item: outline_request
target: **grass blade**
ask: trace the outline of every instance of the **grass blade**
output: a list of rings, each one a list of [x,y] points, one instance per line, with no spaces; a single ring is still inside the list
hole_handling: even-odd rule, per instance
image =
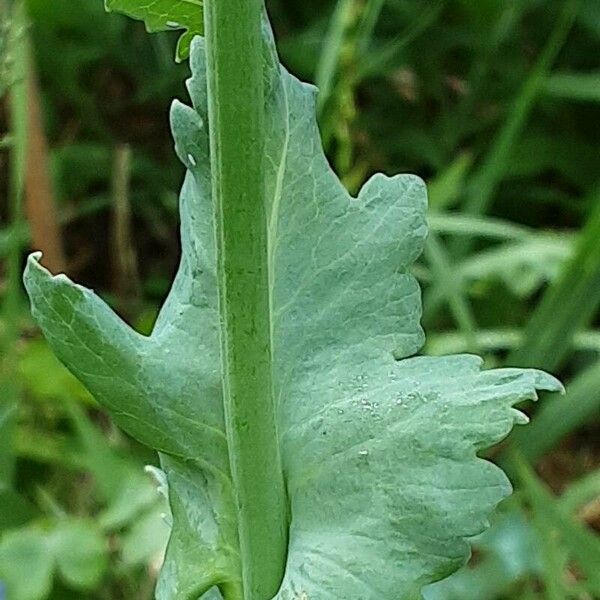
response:
[[[600,102],[600,72],[584,73],[580,73],[558,72],[551,75],[547,78],[544,87],[545,93],[549,96],[555,98],[572,101],[595,102]]]
[[[451,213],[433,213],[428,218],[428,222],[432,230],[438,233],[449,235],[486,238],[502,240],[525,240],[533,234],[533,230],[504,220],[484,217]]]
[[[484,353],[510,350],[522,344],[523,338],[523,332],[517,329],[507,328],[509,329],[480,329],[475,333],[479,349]],[[430,334],[427,345],[428,354],[440,355],[460,353],[468,351],[463,335],[459,332],[449,331],[447,332]],[[575,350],[600,354],[600,331],[592,330],[585,330],[575,334],[573,341],[573,346]]]
[[[456,279],[449,257],[443,245],[435,233],[430,232],[425,245],[424,254],[439,288],[447,300],[450,310],[459,328],[463,335],[469,351],[476,351],[478,346],[476,334],[477,326],[468,301],[463,293],[460,280]]]
[[[564,571],[558,556],[557,536],[561,539],[570,556],[575,560],[587,579],[585,586],[596,598],[600,591],[600,572],[597,567],[600,563],[600,540],[591,532],[565,512],[558,502],[538,477],[524,458],[520,455],[515,453],[512,458],[526,495],[532,509],[532,520],[544,542],[541,550],[547,567],[546,590],[548,598],[565,599],[564,587],[558,574]]]
[[[508,165],[511,151],[523,129],[546,78],[547,74],[564,43],[576,17],[579,4],[579,0],[569,0],[565,5],[547,42],[529,76],[523,85],[509,114],[500,132],[480,169],[474,178],[465,202],[465,211],[474,214],[482,214],[486,212],[493,199],[494,195]],[[468,243],[460,246],[463,252],[468,248]]]
[[[335,79],[345,38],[346,31],[354,20],[356,9],[356,0],[338,0],[326,35],[324,40],[319,62],[317,66],[315,82],[320,91],[317,101],[318,116],[321,117],[334,88]]]
[[[526,328],[522,345],[508,356],[508,363],[554,370],[561,365],[571,349],[575,333],[587,325],[600,305],[600,218],[600,186],[589,197],[587,205],[592,206],[592,212],[578,241],[574,255],[565,265],[559,278],[549,288]]]

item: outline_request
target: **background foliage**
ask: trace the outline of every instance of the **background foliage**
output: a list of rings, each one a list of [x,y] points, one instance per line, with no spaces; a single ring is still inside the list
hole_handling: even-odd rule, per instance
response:
[[[269,5],[284,62],[297,75],[320,85],[320,124],[330,160],[351,190],[356,190],[372,172],[416,172],[430,183],[430,237],[416,273],[423,285],[428,353],[480,351],[489,366],[512,364],[550,369],[567,383],[567,394],[527,408],[533,420],[492,454],[510,473],[518,493],[500,509],[490,531],[477,540],[470,567],[425,591],[426,600],[585,599],[600,597],[600,326],[600,4],[595,0],[352,0],[272,0]],[[149,599],[167,533],[164,499],[144,465],[153,465],[154,455],[119,432],[83,389],[56,361],[30,320],[20,286],[22,259],[29,247],[42,248],[51,265],[98,290],[139,330],[148,330],[172,279],[178,258],[177,195],[184,171],[173,152],[167,117],[171,98],[183,98],[187,66],[173,63],[177,33],[146,34],[143,25],[104,11],[101,0],[28,0],[24,3],[4,1],[0,43],[0,90],[4,96],[2,118],[0,254],[2,258],[0,337],[0,581],[17,590],[15,599]]]

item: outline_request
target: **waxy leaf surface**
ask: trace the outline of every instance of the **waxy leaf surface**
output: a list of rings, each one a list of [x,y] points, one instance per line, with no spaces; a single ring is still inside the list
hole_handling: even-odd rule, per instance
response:
[[[274,386],[281,449],[290,509],[290,533],[287,570],[276,600],[411,600],[419,598],[422,586],[450,574],[469,558],[467,538],[482,531],[494,506],[511,491],[503,471],[475,453],[500,441],[523,416],[512,405],[536,397],[536,389],[559,390],[556,380],[538,371],[511,369],[481,371],[481,360],[465,355],[440,358],[412,357],[422,345],[420,290],[409,269],[421,251],[426,232],[426,191],[416,176],[372,177],[355,199],[347,193],[325,160],[315,119],[315,88],[298,81],[279,65],[270,36],[266,36],[267,144],[265,151]],[[218,586],[226,599],[241,599],[237,517],[229,468],[222,398],[214,224],[209,154],[204,41],[197,37],[192,46],[191,108],[176,101],[171,112],[177,152],[188,170],[181,196],[182,261],[174,284],[150,338],[134,333],[96,295],[61,276],[53,277],[31,256],[25,277],[35,316],[61,360],[83,381],[126,431],[159,451],[168,482],[174,527],[156,596],[162,599],[191,600]]]
[[[179,61],[188,57],[191,42],[194,36],[203,33],[203,0],[105,0],[106,10],[119,12],[144,22],[149,32],[154,32],[170,30],[185,30],[179,41],[177,49],[177,57]]]

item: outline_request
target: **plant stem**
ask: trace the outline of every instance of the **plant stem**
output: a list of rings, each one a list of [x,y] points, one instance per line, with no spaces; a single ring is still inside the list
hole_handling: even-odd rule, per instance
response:
[[[212,179],[213,196],[215,201],[225,414],[231,468],[238,507],[240,546],[245,600],[268,600],[277,592],[282,578],[286,556],[287,538],[286,500],[277,435],[272,387],[269,288],[263,155],[265,134],[263,65],[262,0],[209,0],[205,10]]]
[[[16,416],[20,394],[20,385],[16,376],[17,364],[16,344],[19,336],[19,317],[22,299],[21,282],[21,257],[22,247],[18,237],[23,225],[23,199],[25,164],[27,145],[27,95],[26,82],[28,66],[28,45],[26,30],[27,23],[24,2],[20,1],[8,4],[3,3],[1,18],[11,18],[9,36],[9,49],[13,59],[10,70],[10,90],[9,94],[10,112],[11,147],[9,172],[8,219],[11,232],[11,242],[7,258],[6,270],[8,281],[0,313],[5,327],[0,339],[0,487],[10,488],[14,482],[15,470],[15,458],[12,445],[16,426]]]
[[[137,256],[132,233],[132,221],[130,191],[132,164],[132,154],[130,146],[125,144],[118,144],[114,151],[112,181],[113,218],[112,223],[112,238],[114,249],[113,256],[114,290],[122,313],[126,315],[134,313],[133,309],[138,306],[141,294],[141,287],[138,268]]]

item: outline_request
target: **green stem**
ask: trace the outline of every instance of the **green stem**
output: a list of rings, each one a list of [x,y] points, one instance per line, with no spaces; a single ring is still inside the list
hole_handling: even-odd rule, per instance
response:
[[[238,507],[240,546],[245,600],[267,600],[277,592],[283,575],[287,544],[286,498],[277,436],[272,386],[268,258],[263,156],[265,132],[263,65],[262,0],[209,0],[206,4],[205,17],[213,194],[215,200],[225,413],[231,468]]]
[[[27,23],[24,2],[2,3],[2,18],[10,19],[9,50],[13,59],[11,66],[9,95],[11,143],[8,204],[8,217],[11,234],[11,244],[8,252],[6,268],[8,283],[1,311],[4,328],[0,343],[0,487],[11,487],[15,473],[15,460],[12,446],[16,422],[16,415],[20,393],[20,386],[15,375],[17,366],[16,344],[19,334],[18,324],[22,298],[21,283],[21,258],[22,246],[18,236],[24,225],[22,204],[24,186],[25,160],[27,145],[27,91],[26,87],[29,51],[29,46],[26,29]]]

